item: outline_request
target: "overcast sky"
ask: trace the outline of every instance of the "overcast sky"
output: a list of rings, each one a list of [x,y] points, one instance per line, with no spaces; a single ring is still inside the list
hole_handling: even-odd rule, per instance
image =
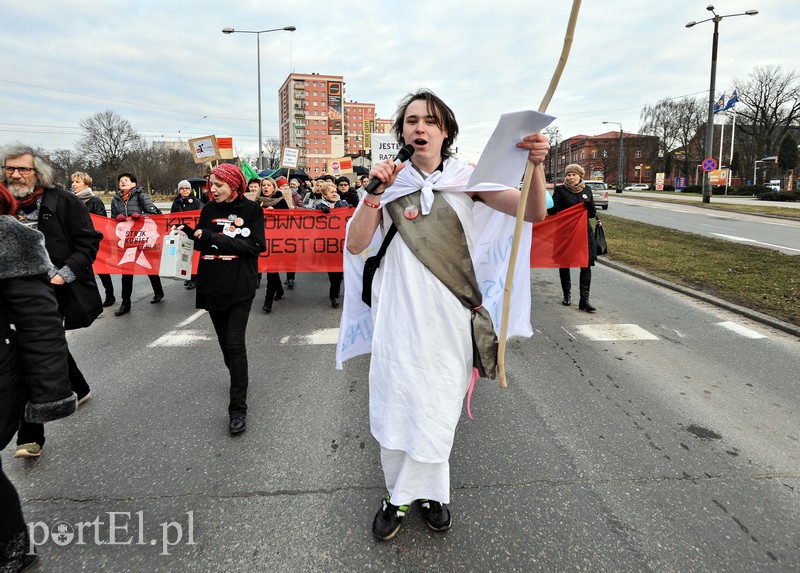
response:
[[[391,118],[402,95],[424,86],[432,89],[453,108],[462,130],[455,145],[468,160],[478,157],[501,113],[538,107],[557,63],[571,6],[571,0],[294,0],[276,1],[82,0],[4,1],[0,47],[0,143],[19,141],[53,149],[72,149],[80,136],[79,120],[109,108],[117,112],[147,139],[182,140],[205,135],[232,136],[237,153],[257,154],[257,86],[256,37],[252,34],[221,34],[222,27],[257,30],[294,25],[298,31],[261,34],[262,115],[264,137],[277,136],[277,90],[290,72],[344,75],[347,100],[376,103],[377,116]],[[563,138],[578,134],[598,134],[618,127],[602,121],[622,122],[625,131],[638,131],[641,108],[665,98],[708,94],[713,21],[685,29],[686,22],[711,17],[702,0],[584,0],[569,60],[549,109]],[[716,92],[732,91],[735,78],[745,79],[757,66],[778,65],[788,72],[798,67],[800,4],[797,0],[723,0],[715,4],[721,16],[756,9],[759,15],[727,18],[720,23]]]

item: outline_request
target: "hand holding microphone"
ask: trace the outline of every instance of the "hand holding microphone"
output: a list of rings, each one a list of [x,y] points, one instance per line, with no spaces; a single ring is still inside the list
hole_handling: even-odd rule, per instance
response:
[[[391,162],[387,161],[383,163],[378,164],[373,168],[372,177],[364,189],[367,194],[374,195],[378,195],[383,194],[384,190],[376,192],[379,187],[383,184],[393,182],[392,175],[399,171],[397,167],[401,164],[405,163],[414,154],[414,149],[412,145],[408,144],[401,148],[394,160]]]

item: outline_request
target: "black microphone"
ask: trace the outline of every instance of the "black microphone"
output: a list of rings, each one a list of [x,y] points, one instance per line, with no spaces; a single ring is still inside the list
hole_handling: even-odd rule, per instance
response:
[[[408,160],[413,154],[415,150],[411,144],[407,144],[400,149],[394,160],[394,165],[396,166]],[[383,193],[383,192],[375,194],[375,190],[383,183],[379,178],[373,178],[368,183],[364,189],[366,193],[373,195],[378,195]]]

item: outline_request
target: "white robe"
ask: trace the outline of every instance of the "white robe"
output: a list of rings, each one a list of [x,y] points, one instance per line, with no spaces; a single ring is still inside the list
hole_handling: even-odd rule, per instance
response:
[[[370,368],[370,424],[373,435],[384,448],[406,451],[414,460],[436,464],[448,459],[456,427],[470,379],[473,358],[470,325],[471,314],[442,282],[425,267],[408,248],[399,233],[393,239],[377,272],[373,292],[374,299],[373,310],[374,327]],[[441,193],[458,214],[471,247],[473,199],[463,193]]]
[[[448,459],[472,368],[472,349],[469,311],[455,297],[408,249],[399,233],[393,238],[374,280],[371,310],[361,300],[361,275],[366,258],[376,253],[391,222],[384,210],[382,227],[377,230],[369,247],[359,255],[345,254],[345,299],[337,349],[337,369],[345,359],[372,351],[370,370],[370,417],[372,433],[384,448],[406,451],[415,461],[439,463]],[[382,199],[383,204],[417,190],[422,190],[420,216],[427,216],[435,188],[452,205],[460,219],[469,243],[478,282],[496,330],[500,327],[503,289],[515,219],[475,202],[465,193],[472,167],[463,161],[447,159],[444,171],[424,178],[409,165],[401,172],[394,185],[387,189]],[[530,336],[530,224],[526,223],[516,266],[509,335]]]

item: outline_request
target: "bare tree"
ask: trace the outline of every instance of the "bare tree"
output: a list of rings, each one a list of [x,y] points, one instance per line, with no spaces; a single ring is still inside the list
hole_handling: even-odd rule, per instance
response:
[[[783,72],[780,66],[757,67],[745,81],[736,80],[738,99],[741,106],[737,105],[737,137],[741,134],[741,143],[745,162],[751,170],[754,161],[765,156],[776,154],[780,143],[788,133],[791,127],[800,121],[800,99],[797,94],[800,89],[800,75],[795,71]]]
[[[77,144],[78,151],[87,160],[98,166],[106,181],[106,187],[113,177],[114,171],[118,169],[126,153],[132,149],[140,140],[138,132],[133,128],[128,120],[122,117],[112,110],[108,109],[81,120],[80,125],[84,131],[84,135]]]
[[[664,99],[651,106],[646,106],[641,113],[642,124],[640,130],[642,134],[656,135],[659,139],[659,145],[656,155],[663,158],[664,168],[668,165],[672,167],[672,155],[677,150],[681,150],[678,155],[679,163],[678,171],[684,175],[691,175],[691,165],[702,159],[702,142],[701,131],[704,132],[703,123],[703,102],[695,98],[685,97],[679,100],[671,99]]]
[[[137,184],[149,193],[153,193],[153,182],[158,170],[159,154],[155,149],[152,143],[149,143],[142,139],[138,139],[124,158],[124,164],[127,170],[133,172],[137,179]]]
[[[67,186],[71,183],[70,178],[71,174],[77,171],[91,171],[91,164],[87,163],[81,156],[72,150],[62,149],[57,149],[49,154],[49,158],[53,167],[57,171],[58,175],[57,181],[63,185]],[[98,180],[98,188],[100,183]]]
[[[264,156],[266,164],[265,168],[269,168],[274,169],[280,166],[282,147],[280,139],[276,137],[267,137],[264,143]]]

